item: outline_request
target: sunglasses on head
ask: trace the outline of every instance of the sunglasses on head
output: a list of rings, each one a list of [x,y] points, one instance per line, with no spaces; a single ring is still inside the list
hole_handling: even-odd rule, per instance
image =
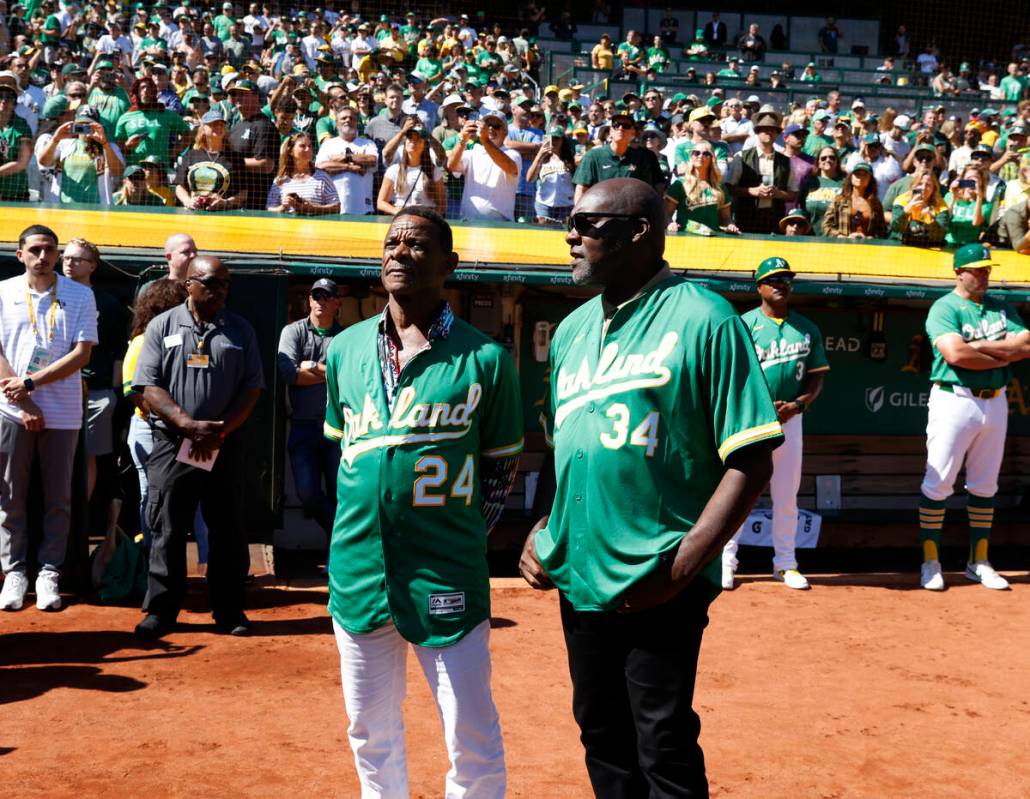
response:
[[[590,220],[618,220],[624,223],[641,217],[636,214],[623,214],[604,212],[577,212],[568,217],[568,231],[574,230],[581,236],[596,238],[602,236],[610,224],[606,224],[599,226]]]

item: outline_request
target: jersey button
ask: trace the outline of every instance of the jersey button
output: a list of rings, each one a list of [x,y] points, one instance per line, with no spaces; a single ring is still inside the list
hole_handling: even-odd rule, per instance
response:
[[[576,494],[575,497],[575,501],[580,502],[582,501],[582,497],[580,494]]]
[[[581,460],[584,456],[584,450],[580,449],[576,451],[576,457]]]
[[[590,413],[594,413],[595,409],[595,405],[594,404],[590,404],[589,406],[588,404],[588,412]]]
[[[392,491],[388,488],[384,493],[383,497],[386,502],[388,502],[392,501]]]

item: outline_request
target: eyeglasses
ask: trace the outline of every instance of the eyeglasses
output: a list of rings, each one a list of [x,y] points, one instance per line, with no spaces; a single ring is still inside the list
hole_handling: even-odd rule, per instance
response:
[[[616,129],[627,130],[635,130],[636,126],[634,122],[621,121],[617,121],[612,123],[612,128]]]
[[[709,151],[695,150],[690,151],[690,158],[701,158],[703,159],[707,158],[709,159],[713,157],[713,153]]]
[[[578,212],[571,215],[568,219],[568,231],[574,230],[581,236],[586,236],[592,238],[597,238],[604,234],[604,230],[609,225],[598,226],[590,220],[604,219],[625,221],[640,219],[639,214],[623,214],[604,212]]]
[[[326,292],[321,290],[317,290],[310,293],[311,298],[317,301],[322,302],[334,298],[334,296]]]
[[[208,290],[215,291],[228,287],[230,282],[228,279],[224,279],[213,276],[204,277],[198,276],[191,276],[187,278],[187,282],[195,282],[201,285]]]
[[[834,155],[827,155],[825,156],[820,156],[819,161],[833,162],[838,160],[838,157]]]

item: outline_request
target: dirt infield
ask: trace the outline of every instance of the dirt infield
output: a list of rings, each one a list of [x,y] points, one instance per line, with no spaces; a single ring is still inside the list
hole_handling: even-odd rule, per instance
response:
[[[763,579],[748,580],[714,604],[702,654],[697,697],[713,797],[788,798],[1022,797],[1030,795],[1030,690],[1030,583],[1018,575],[1012,592],[994,593],[949,574],[951,589],[940,595],[911,589],[915,576],[815,577],[812,592],[798,594]],[[129,632],[140,616],[136,609],[73,604],[61,613],[47,616],[32,609],[0,616],[0,771],[4,795],[60,797],[357,797],[356,782],[346,744],[335,649],[322,590],[281,590],[263,579],[249,595],[256,635],[246,640],[217,636],[203,613],[184,613],[185,627],[162,644],[140,645]],[[494,592],[494,688],[506,741],[510,795],[548,799],[590,796],[575,729],[555,595],[534,593],[511,580],[497,580]],[[408,733],[412,794],[439,797],[446,765],[435,712],[414,659],[409,659]],[[201,584],[192,580],[190,602],[201,607]]]

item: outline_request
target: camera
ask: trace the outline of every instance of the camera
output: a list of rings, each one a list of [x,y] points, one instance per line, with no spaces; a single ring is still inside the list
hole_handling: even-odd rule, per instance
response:
[[[977,184],[976,180],[970,179],[962,179],[958,181],[957,186],[961,189],[976,188]]]
[[[91,135],[93,131],[90,123],[74,123],[72,127],[72,134],[77,136],[86,135]]]

